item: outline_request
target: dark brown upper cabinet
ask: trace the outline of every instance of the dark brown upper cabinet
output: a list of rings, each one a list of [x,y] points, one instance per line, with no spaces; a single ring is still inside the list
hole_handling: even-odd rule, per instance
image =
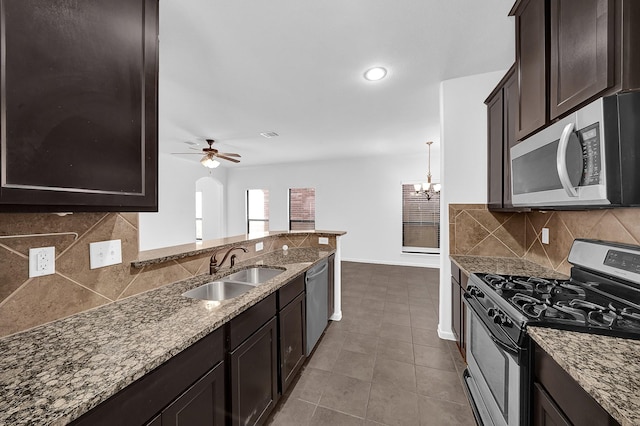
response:
[[[636,0],[517,0],[509,14],[515,16],[516,30],[516,61],[519,91],[516,124],[516,140],[521,140],[599,97],[619,92],[640,90],[640,51],[636,48],[640,42],[640,3]]]
[[[158,0],[86,0],[79,2],[56,0],[0,0],[1,15],[0,42],[2,47],[0,67],[0,98],[3,107],[0,112],[0,211],[157,211],[157,159],[158,15]]]
[[[516,121],[518,109],[518,88],[515,63],[508,71],[485,101],[487,106],[488,122],[488,207],[492,210],[498,210],[505,209],[514,210],[511,199],[510,150],[517,142],[516,137]]]
[[[547,120],[547,60],[546,37],[546,0],[523,0],[515,7],[516,41],[516,68],[519,91],[516,121],[516,139],[520,140],[529,134],[543,126]]]
[[[610,87],[614,85],[614,0],[551,0],[550,5],[550,120],[557,118]]]

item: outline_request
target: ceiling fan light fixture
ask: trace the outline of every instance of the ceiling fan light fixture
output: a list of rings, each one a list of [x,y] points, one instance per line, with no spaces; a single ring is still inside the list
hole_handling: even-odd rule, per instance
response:
[[[217,167],[221,164],[220,163],[219,161],[215,160],[209,155],[205,155],[200,161],[203,166],[207,168],[211,168],[212,169]]]
[[[375,67],[368,70],[364,73],[364,78],[369,81],[377,81],[382,79],[387,75],[387,71],[385,68],[381,67]]]

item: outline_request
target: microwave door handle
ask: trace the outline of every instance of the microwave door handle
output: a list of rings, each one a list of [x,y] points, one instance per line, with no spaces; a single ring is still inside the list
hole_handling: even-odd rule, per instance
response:
[[[572,184],[569,177],[566,158],[568,145],[575,126],[574,123],[570,123],[565,126],[561,135],[557,150],[557,171],[561,184],[567,193],[569,197],[577,197],[578,193],[576,189]]]

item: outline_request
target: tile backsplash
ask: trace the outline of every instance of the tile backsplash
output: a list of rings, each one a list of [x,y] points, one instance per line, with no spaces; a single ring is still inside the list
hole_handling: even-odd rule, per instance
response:
[[[513,257],[523,258],[568,275],[571,266],[566,260],[572,243],[575,238],[588,238],[640,245],[640,208],[605,209],[581,211],[536,211],[523,213],[491,212],[483,204],[449,204],[450,254]],[[549,228],[550,244],[542,244],[541,239],[542,228]]]
[[[11,334],[171,283],[208,272],[210,253],[139,268],[132,268],[130,263],[138,258],[138,213],[77,213],[62,217],[55,214],[36,213],[32,214],[0,214],[0,337]],[[120,239],[122,243],[122,264],[91,270],[89,259],[89,243]],[[238,253],[239,261],[281,248],[283,244],[293,247],[317,246],[317,241],[308,234],[295,235],[282,235],[263,238],[264,248],[259,254],[254,251],[255,244],[248,244],[249,253]],[[33,278],[28,277],[29,248],[54,246],[56,255],[55,274]],[[335,249],[335,237],[330,237],[329,242]]]

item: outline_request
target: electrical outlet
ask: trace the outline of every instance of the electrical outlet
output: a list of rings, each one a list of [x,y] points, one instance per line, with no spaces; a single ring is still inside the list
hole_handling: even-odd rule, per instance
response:
[[[541,242],[544,244],[549,244],[549,229],[547,228],[542,228],[541,238]]]
[[[259,242],[255,244],[255,250],[256,252],[259,251],[263,250],[263,242]]]
[[[54,274],[55,272],[55,247],[43,247],[39,248],[35,248],[29,249],[29,277],[36,277]]]
[[[318,242],[322,245],[327,245],[329,242],[328,237],[319,237]]]
[[[121,240],[112,240],[108,241],[90,243],[90,269],[95,269],[111,265],[122,263],[122,257]]]

